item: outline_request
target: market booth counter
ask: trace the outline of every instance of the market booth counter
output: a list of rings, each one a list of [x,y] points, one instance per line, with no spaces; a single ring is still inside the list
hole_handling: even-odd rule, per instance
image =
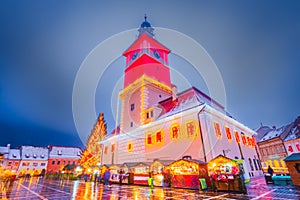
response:
[[[211,178],[212,186],[212,190],[215,191],[231,191],[245,193],[245,187],[243,179],[241,176],[243,175],[239,165],[237,161],[228,158],[221,155],[220,155],[208,162],[208,171]]]
[[[187,156],[182,159],[179,160],[172,163],[166,167],[166,170],[170,170],[171,173],[173,177],[172,180],[171,186],[174,187],[182,188],[197,189],[203,188],[204,189],[211,184],[208,175],[207,168],[207,164],[201,161],[193,159],[189,156]],[[200,182],[200,178],[203,186],[205,185],[205,187],[201,187]]]
[[[110,182],[114,183],[118,183],[119,181],[119,176],[120,166],[118,165],[108,165],[108,167],[110,171],[111,175],[110,180]]]
[[[123,177],[123,183],[130,184],[134,184],[134,167],[138,165],[140,163],[132,162],[125,162],[127,163],[123,163],[120,167],[120,169],[124,172]]]
[[[150,172],[152,173],[153,181],[154,186],[163,186],[164,176],[164,168],[170,164],[171,163],[175,161],[173,160],[163,160],[155,159],[153,163],[150,166]]]
[[[141,163],[143,162],[139,163],[136,166],[132,167],[132,168],[134,175],[134,184],[141,185],[148,185],[148,180],[150,171],[149,171],[151,163]]]

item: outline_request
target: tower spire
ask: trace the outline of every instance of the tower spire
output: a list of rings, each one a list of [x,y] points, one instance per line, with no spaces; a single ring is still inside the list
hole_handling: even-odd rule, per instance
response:
[[[144,18],[144,20],[141,25],[138,31],[139,31],[139,35],[140,35],[144,32],[146,32],[150,34],[152,36],[154,36],[154,32],[153,34],[154,28],[151,27],[151,25],[147,20],[147,16],[145,13]]]

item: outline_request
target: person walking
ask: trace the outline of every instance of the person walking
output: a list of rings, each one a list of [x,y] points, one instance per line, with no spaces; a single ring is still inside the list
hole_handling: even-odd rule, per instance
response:
[[[119,174],[119,185],[122,185],[123,176],[123,172],[124,173],[122,169],[120,169]]]
[[[104,184],[105,186],[109,186],[109,181],[111,173],[110,173],[109,169],[106,169],[105,173],[104,174]]]
[[[268,166],[268,170],[267,170],[270,175],[273,176],[274,171],[270,165]]]
[[[148,179],[147,179],[149,187],[152,189],[154,188],[153,177],[152,178],[153,175],[150,171],[149,175]]]

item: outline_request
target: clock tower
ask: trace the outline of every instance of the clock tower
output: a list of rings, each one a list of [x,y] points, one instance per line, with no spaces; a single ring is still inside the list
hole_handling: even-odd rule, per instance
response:
[[[130,131],[140,126],[148,123],[156,119],[156,118],[160,113],[159,108],[155,107],[156,104],[161,101],[172,95],[171,88],[170,72],[168,60],[169,49],[155,39],[153,31],[155,30],[148,21],[145,15],[145,19],[138,30],[139,33],[137,38],[123,54],[126,58],[126,64],[124,82],[124,87],[119,96],[122,101],[122,106],[120,123],[121,133]]]

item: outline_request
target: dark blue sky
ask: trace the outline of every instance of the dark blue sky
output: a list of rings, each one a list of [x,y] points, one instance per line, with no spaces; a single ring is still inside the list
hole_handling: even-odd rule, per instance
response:
[[[23,145],[44,145],[52,144],[61,145],[82,146],[75,127],[72,114],[72,91],[77,71],[85,58],[98,44],[114,34],[137,27],[142,23],[145,12],[153,26],[168,28],[181,32],[191,37],[204,47],[219,68],[225,85],[228,111],[237,119],[251,128],[256,128],[261,124],[278,126],[291,122],[299,115],[300,89],[299,75],[300,71],[300,5],[298,1],[198,1],[122,1],[98,1],[85,3],[81,1],[1,1],[0,10],[0,146],[10,143],[14,146]],[[100,81],[96,97],[96,112],[104,112],[109,132],[115,126],[110,105],[111,91],[124,72],[124,59],[119,59],[108,69]],[[192,71],[182,67],[187,64],[173,56],[171,62],[176,70],[188,77]],[[191,79],[191,84],[207,92],[201,81]],[[95,121],[91,121],[87,126],[87,136]]]

